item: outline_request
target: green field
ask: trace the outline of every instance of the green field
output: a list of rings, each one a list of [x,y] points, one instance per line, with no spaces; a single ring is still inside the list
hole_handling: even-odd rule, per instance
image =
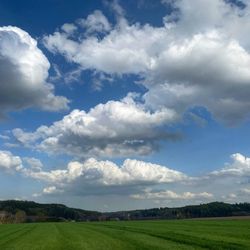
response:
[[[250,220],[185,220],[165,221],[141,221],[119,222],[80,223],[45,223],[0,225],[0,249],[3,250],[7,249],[12,250],[28,250],[39,249],[48,250],[67,249],[71,250],[76,249],[111,250],[148,249],[152,250],[163,249],[250,249]]]

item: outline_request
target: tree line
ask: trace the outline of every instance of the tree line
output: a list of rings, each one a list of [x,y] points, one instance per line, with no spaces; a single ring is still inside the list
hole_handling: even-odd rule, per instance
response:
[[[158,219],[182,219],[195,218],[241,216],[250,216],[250,203],[241,203],[231,204],[220,202],[215,202],[204,204],[172,208],[165,207],[148,209],[139,210],[123,211],[103,213],[94,211],[90,211],[81,209],[71,208],[61,204],[41,204],[30,201],[24,201],[9,200],[5,201],[0,201],[0,224],[7,223],[37,222],[60,221],[95,221],[118,220],[135,220]]]

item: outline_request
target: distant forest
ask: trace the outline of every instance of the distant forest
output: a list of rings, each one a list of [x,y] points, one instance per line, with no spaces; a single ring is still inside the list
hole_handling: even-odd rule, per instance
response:
[[[6,201],[0,201],[0,224],[11,223],[36,222],[63,221],[98,221],[121,220],[135,220],[158,219],[178,219],[199,218],[218,217],[241,216],[250,216],[250,203],[245,203],[231,204],[220,202],[214,202],[206,204],[195,205],[175,208],[167,208],[169,207],[138,210],[113,212],[101,213],[102,212],[91,211],[80,209],[70,208],[64,205],[58,204],[41,204],[30,201],[22,201],[8,200]]]

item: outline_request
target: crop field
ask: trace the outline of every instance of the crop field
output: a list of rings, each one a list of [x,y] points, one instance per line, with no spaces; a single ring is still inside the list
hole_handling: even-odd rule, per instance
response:
[[[68,223],[45,223],[0,225],[0,250],[8,250],[52,250],[67,249],[71,250],[78,249],[105,250],[136,249],[140,250],[147,249],[153,250],[162,249],[250,249],[250,220],[179,220],[169,221],[160,220],[158,221],[140,221],[118,222]]]

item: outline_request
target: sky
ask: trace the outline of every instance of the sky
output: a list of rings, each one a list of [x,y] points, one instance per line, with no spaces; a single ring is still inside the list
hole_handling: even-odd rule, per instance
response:
[[[17,1],[1,0],[0,7],[0,200],[11,199],[32,200],[44,203],[63,203],[72,207],[102,211],[111,211],[158,207],[172,207],[220,201],[232,203],[239,202],[249,202],[250,188],[250,38],[250,0],[140,0],[136,1],[80,0],[69,1],[51,0],[38,1],[32,0]]]

